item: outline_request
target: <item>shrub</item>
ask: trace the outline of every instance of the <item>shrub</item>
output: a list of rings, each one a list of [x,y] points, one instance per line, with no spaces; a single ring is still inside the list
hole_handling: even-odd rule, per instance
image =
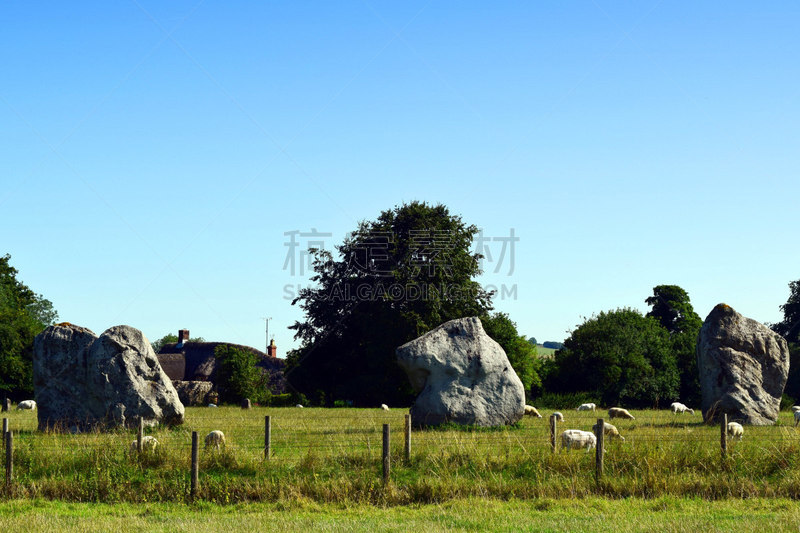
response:
[[[217,385],[219,390],[220,402],[237,403],[246,397],[256,403],[269,403],[271,394],[268,388],[269,377],[257,366],[258,357],[255,353],[228,345],[221,344],[214,349],[218,364],[217,371]]]

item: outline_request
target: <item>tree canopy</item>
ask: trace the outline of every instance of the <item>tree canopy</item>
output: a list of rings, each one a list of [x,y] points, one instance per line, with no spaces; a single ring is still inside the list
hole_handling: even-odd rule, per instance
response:
[[[553,392],[581,392],[590,391],[596,393],[605,405],[655,406],[673,401],[678,392],[679,378],[676,359],[672,353],[669,333],[655,318],[643,316],[638,310],[624,308],[597,314],[577,327],[565,341],[562,349],[555,353],[553,368],[545,384],[547,390]]]
[[[790,294],[786,303],[780,306],[785,318],[779,323],[771,324],[771,328],[786,339],[789,345],[790,355],[790,368],[784,392],[795,400],[800,399],[800,280],[789,282]]]
[[[48,325],[52,324],[59,318],[50,301],[37,294],[17,278],[18,271],[10,265],[10,255],[0,256],[0,391],[14,398],[30,397],[33,392],[32,364],[33,358],[33,338]]]
[[[471,251],[471,243],[478,230],[474,225],[468,225],[442,205],[433,206],[419,202],[412,202],[381,213],[377,220],[361,222],[353,233],[337,247],[338,257],[325,250],[311,250],[314,286],[303,288],[293,302],[303,309],[306,318],[290,326],[302,346],[287,355],[287,378],[290,385],[318,403],[330,403],[337,399],[354,401],[358,405],[374,405],[382,403],[408,403],[413,396],[408,380],[395,361],[395,348],[449,320],[467,316],[485,316],[491,308],[491,295],[472,279],[480,274],[479,255]]]
[[[702,320],[693,309],[688,293],[678,285],[660,285],[653,288],[653,295],[644,301],[653,308],[646,316],[655,318],[669,332],[672,350],[676,360],[680,377],[680,384],[678,394],[680,401],[690,404],[698,404],[700,400],[699,374],[697,365],[696,350],[697,339],[702,325]]]
[[[494,313],[480,318],[486,333],[504,349],[511,365],[522,382],[527,395],[531,389],[537,390],[541,388],[540,365],[535,345],[518,333],[516,324],[512,321],[506,313]]]
[[[784,318],[781,322],[770,325],[773,330],[784,337],[788,342],[795,343],[800,342],[800,280],[789,282],[790,294],[786,303],[779,307],[784,314]]]
[[[215,349],[215,355],[218,364],[216,372],[216,382],[219,392],[220,401],[226,403],[239,402],[246,398],[257,403],[266,403],[272,395],[269,389],[269,376],[262,369],[257,366],[259,359],[257,354],[248,350],[225,344],[220,344]]]
[[[653,308],[645,315],[657,319],[661,325],[671,333],[683,333],[698,330],[702,325],[702,321],[693,309],[688,293],[678,285],[659,285],[653,288],[653,296],[646,298],[645,302]]]

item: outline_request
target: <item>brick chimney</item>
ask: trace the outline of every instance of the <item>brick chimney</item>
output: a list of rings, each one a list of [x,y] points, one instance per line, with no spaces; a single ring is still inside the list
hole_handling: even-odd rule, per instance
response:
[[[268,347],[267,355],[271,357],[276,358],[277,356],[277,347],[275,343],[274,339],[272,339],[269,346]]]
[[[189,330],[187,329],[182,329],[178,331],[178,340],[177,347],[181,347],[186,342],[188,342],[190,334]]]

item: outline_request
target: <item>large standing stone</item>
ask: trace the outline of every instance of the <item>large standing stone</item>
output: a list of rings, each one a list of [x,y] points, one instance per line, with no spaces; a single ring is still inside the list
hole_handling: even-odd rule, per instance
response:
[[[172,383],[176,390],[181,402],[185,406],[205,406],[209,401],[208,399],[213,388],[214,383],[207,381],[182,381],[174,380]]]
[[[707,317],[701,329],[697,346],[697,355],[704,419],[708,422],[718,422],[719,414],[728,413],[728,419],[754,425],[768,425],[777,420],[781,400],[789,369],[789,350],[785,339],[757,321],[744,317],[726,304],[718,304]]]
[[[64,322],[46,329],[35,338],[33,367],[35,396],[40,430],[51,428],[74,431],[122,426],[142,418],[147,425],[161,423],[172,425],[183,423],[184,409],[171,382],[161,368],[149,342],[140,331],[129,326],[110,327],[99,338],[90,330]]]
[[[495,426],[514,423],[520,420],[524,413],[524,388],[501,346],[486,334],[479,319],[472,317],[453,320],[443,324],[422,336],[399,347],[396,351],[399,365],[407,372],[413,388],[419,395],[411,409],[412,424],[417,427],[438,425],[448,422],[466,425]]]

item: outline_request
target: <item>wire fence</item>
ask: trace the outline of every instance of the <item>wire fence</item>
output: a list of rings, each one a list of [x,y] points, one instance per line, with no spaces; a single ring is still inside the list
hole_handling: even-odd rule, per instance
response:
[[[397,409],[389,411],[346,409],[250,409],[194,409],[184,425],[173,429],[145,427],[144,434],[157,438],[157,449],[138,451],[136,430],[71,434],[38,431],[35,415],[15,415],[7,421],[11,439],[3,435],[7,485],[56,478],[70,479],[101,468],[118,469],[124,477],[123,465],[135,463],[146,468],[187,472],[192,454],[192,433],[198,436],[200,450],[190,468],[241,475],[258,476],[280,468],[302,471],[304,465],[374,468],[388,479],[387,468],[414,470],[419,475],[444,475],[449,468],[473,467],[466,475],[478,476],[512,466],[555,473],[566,476],[625,476],[657,471],[666,476],[688,471],[698,473],[719,472],[736,462],[741,475],[760,479],[800,472],[800,428],[796,428],[791,414],[783,413],[773,426],[745,426],[742,438],[731,436],[718,425],[704,424],[701,416],[653,411],[635,412],[635,420],[609,419],[606,412],[565,412],[563,421],[552,422],[549,412],[542,418],[524,418],[519,424],[498,428],[411,429],[407,411]],[[572,428],[593,433],[599,446],[564,450],[561,433]],[[213,430],[222,430],[226,439],[220,449],[204,446],[203,438]],[[619,435],[601,434],[597,424],[601,419],[616,426]]]

